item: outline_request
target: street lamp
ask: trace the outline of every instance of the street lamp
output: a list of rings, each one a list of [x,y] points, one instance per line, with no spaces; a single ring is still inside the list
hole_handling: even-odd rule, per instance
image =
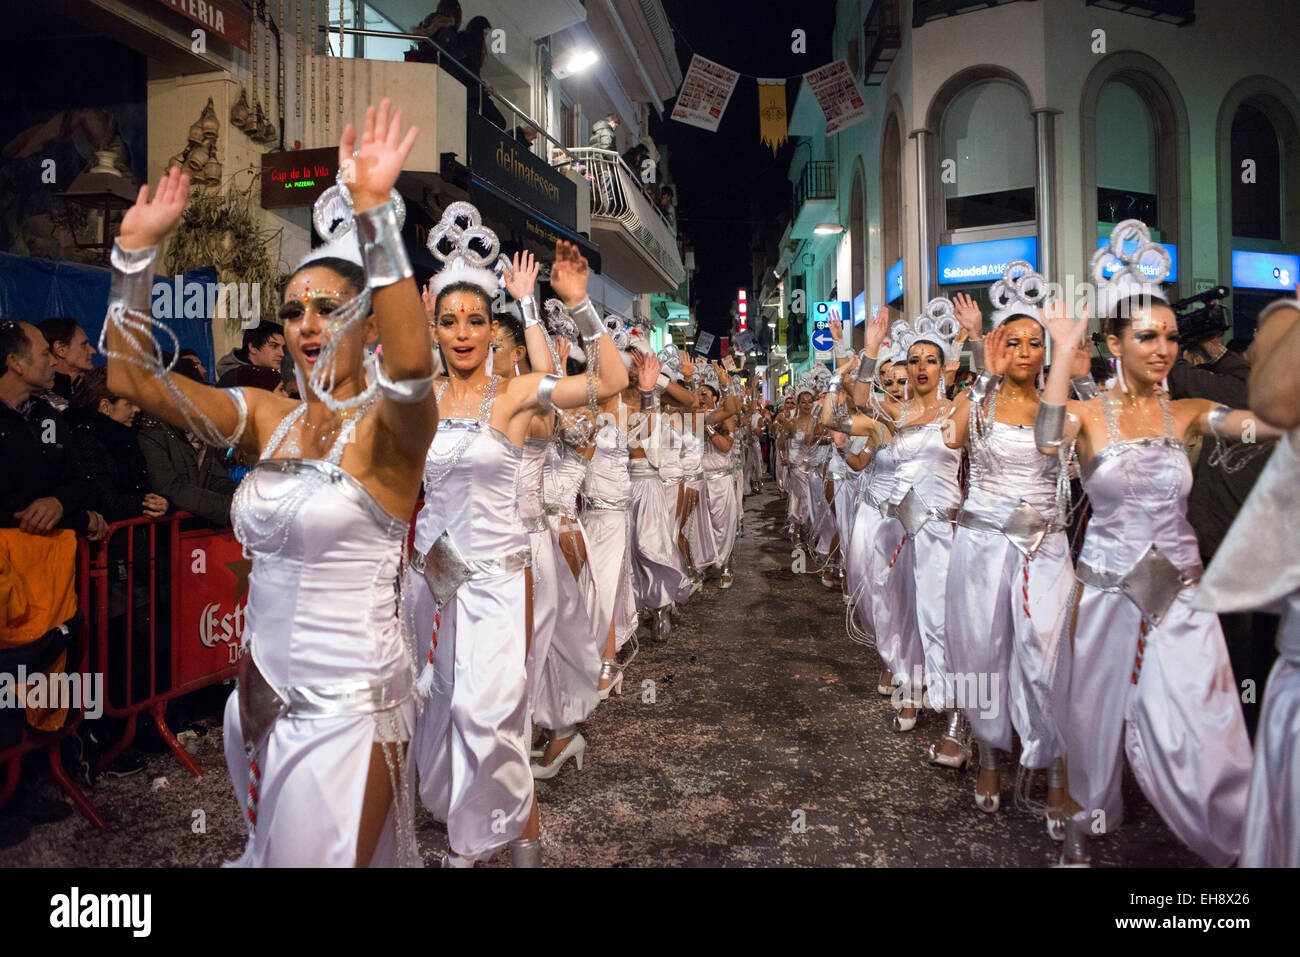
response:
[[[563,60],[554,67],[552,72],[557,79],[564,79],[590,68],[598,61],[599,57],[595,50],[588,49],[584,50],[573,49],[569,51]]]
[[[843,232],[843,226],[835,223],[825,223],[815,226],[814,233],[818,235],[829,235],[838,234]]]
[[[63,198],[77,204],[102,213],[101,226],[101,241],[97,243],[82,243],[74,238],[77,249],[99,249],[101,261],[107,263],[113,243],[110,234],[110,218],[113,210],[127,209],[134,204],[137,192],[124,177],[101,159],[99,165],[78,175],[66,191],[60,194]]]

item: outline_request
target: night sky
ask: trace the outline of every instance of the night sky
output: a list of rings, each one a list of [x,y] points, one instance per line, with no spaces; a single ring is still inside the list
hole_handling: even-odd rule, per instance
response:
[[[684,75],[695,52],[742,74],[716,133],[669,119],[675,98],[664,102],[664,121],[651,120],[652,138],[670,148],[670,167],[677,186],[679,232],[693,241],[696,256],[695,293],[698,298],[697,319],[701,330],[727,335],[731,325],[730,308],[739,288],[751,285],[750,225],[755,221],[774,222],[791,202],[790,187],[785,175],[794,145],[789,140],[775,156],[760,139],[756,76],[792,78],[831,60],[835,4],[824,0],[799,3],[762,0],[662,0],[673,26],[679,61]],[[798,27],[807,32],[807,53],[791,53],[791,32]],[[792,110],[801,79],[787,79],[787,116]]]

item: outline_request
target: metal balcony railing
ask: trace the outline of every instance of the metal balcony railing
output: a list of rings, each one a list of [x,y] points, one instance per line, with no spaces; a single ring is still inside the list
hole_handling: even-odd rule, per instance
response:
[[[639,180],[626,165],[616,151],[587,147],[577,147],[564,150],[569,158],[558,166],[579,169],[592,184],[591,216],[594,220],[599,217],[618,221],[638,242],[671,279],[675,287],[686,279],[686,272],[677,253],[675,230],[662,213],[642,192]]]
[[[901,36],[899,0],[875,0],[864,22],[862,48],[865,52],[864,63],[864,78],[867,85],[881,85],[901,46]]]
[[[953,16],[1014,2],[1036,2],[1036,0],[914,0],[912,29],[919,28],[931,20]]]
[[[809,161],[805,165],[798,179],[794,185],[794,216],[797,217],[800,209],[810,200],[835,199],[835,170],[833,161]]]

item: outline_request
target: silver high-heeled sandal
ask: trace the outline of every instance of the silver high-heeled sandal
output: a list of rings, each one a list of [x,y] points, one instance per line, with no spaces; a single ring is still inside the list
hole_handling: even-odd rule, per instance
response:
[[[624,674],[623,667],[619,665],[616,659],[603,659],[600,673],[599,680],[610,682],[603,688],[598,689],[598,696],[600,700],[606,700],[613,694],[621,694]],[[541,757],[540,753],[534,756]]]
[[[653,637],[659,640],[665,640],[670,634],[672,625],[670,608],[666,606],[652,610],[652,619],[651,632]]]
[[[949,715],[948,729],[938,746],[931,744],[928,750],[928,760],[933,765],[958,769],[964,767],[971,759],[971,749],[970,745],[971,731],[969,723],[960,709],[953,708]],[[947,755],[941,750],[943,743],[950,741],[957,745],[957,754]]]
[[[982,793],[979,789],[979,784],[977,778],[974,797],[976,806],[982,811],[989,813],[994,813],[998,811],[1000,806],[1000,792],[996,791],[990,794]],[[999,765],[999,755],[997,749],[983,742],[979,742],[979,757],[982,770],[998,771]]]

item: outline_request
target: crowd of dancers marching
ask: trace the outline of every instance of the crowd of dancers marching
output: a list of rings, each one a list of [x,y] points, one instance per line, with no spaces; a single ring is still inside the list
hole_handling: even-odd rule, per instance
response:
[[[175,168],[127,212],[112,254],[113,282],[103,340],[111,389],[214,446],[232,447],[256,463],[235,494],[231,522],[252,562],[240,678],[226,708],[224,736],[228,766],[249,830],[242,866],[419,864],[413,821],[416,799],[448,827],[447,867],[472,866],[509,846],[515,867],[541,864],[536,781],[555,777],[570,760],[580,771],[587,743],[578,728],[611,693],[620,693],[641,623],[654,638],[667,638],[675,609],[701,590],[709,570],[728,589],[746,489],[762,480],[754,399],[723,365],[695,362],[671,346],[655,354],[645,329],[600,316],[586,295],[588,267],[576,247],[558,242],[547,280],[556,298],[537,304],[538,262],[527,252],[508,262],[472,204],[452,203],[427,243],[444,266],[421,292],[399,235],[405,209],[393,186],[415,136],[386,101],[368,110],[361,135],[349,125],[340,144],[340,181],[317,201],[312,219],[324,242],[300,262],[286,285],[280,316],[305,402],[254,389],[213,389],[170,373],[148,308],[158,246],[175,227],[188,196],[188,179]]]
[[[818,366],[789,389],[777,420],[777,478],[786,496],[789,527],[795,549],[820,561],[823,585],[842,588],[849,636],[876,649],[884,664],[877,691],[891,698],[893,730],[908,733],[926,711],[946,714],[947,731],[925,756],[931,764],[954,768],[978,762],[973,801],[982,812],[997,813],[1014,745],[1019,742],[1016,801],[1041,814],[1066,866],[1088,864],[1090,840],[1122,825],[1121,774],[1124,754],[1142,790],[1175,835],[1211,865],[1300,865],[1300,770],[1294,757],[1300,734],[1300,572],[1290,534],[1282,564],[1259,560],[1278,522],[1294,524],[1298,500],[1295,447],[1284,438],[1210,570],[1203,569],[1185,505],[1193,477],[1184,441],[1204,435],[1208,455],[1247,435],[1262,444],[1285,434],[1244,412],[1199,399],[1170,400],[1164,379],[1179,349],[1176,319],[1160,286],[1170,263],[1142,223],[1128,220],[1093,259],[1097,311],[1114,361],[1113,380],[1097,387],[1084,341],[1086,313],[1072,319],[1061,304],[1045,302],[1046,282],[1026,262],[1011,263],[989,292],[995,310],[988,324],[971,298],[934,299],[915,322],[875,317],[860,355],[849,355],[835,326],[837,371]],[[1216,613],[1289,602],[1253,755]],[[974,385],[951,401],[945,391],[964,339],[971,351]],[[1292,322],[1298,304],[1283,300],[1260,315],[1263,336],[1272,311]],[[1069,532],[1087,518],[1080,551],[1072,557]],[[1046,771],[1046,802],[1033,798],[1036,770]]]
[[[215,389],[172,374],[148,306],[158,250],[181,217],[190,184],[175,168],[126,212],[113,252],[110,306],[101,341],[112,391],[213,446],[233,448],[255,464],[236,492],[231,522],[252,563],[239,681],[224,715],[227,764],[250,831],[240,865],[418,865],[414,801],[447,825],[450,866],[471,866],[508,846],[517,867],[541,863],[536,783],[582,763],[587,743],[578,728],[624,680],[640,619],[660,639],[711,568],[726,589],[746,491],[761,482],[760,419],[753,398],[727,369],[649,347],[645,330],[601,318],[586,295],[587,264],[575,247],[559,242],[547,279],[556,299],[537,304],[538,263],[525,253],[508,263],[472,205],[454,202],[430,235],[429,248],[445,265],[421,292],[400,237],[404,208],[393,186],[416,136],[386,99],[340,141],[340,182],[318,201],[312,218],[323,240],[290,275],[280,313],[303,401],[256,389]],[[913,729],[923,709],[949,712],[948,732],[928,759],[959,767],[978,744],[977,806],[999,809],[1002,763],[1018,736],[1021,768],[1048,770],[1047,825],[1069,864],[1088,861],[1087,838],[1120,826],[1121,743],[1141,787],[1174,832],[1209,863],[1300,862],[1295,742],[1300,739],[1300,614],[1283,621],[1280,660],[1267,687],[1254,764],[1214,607],[1295,598],[1297,560],[1266,581],[1242,572],[1278,508],[1296,514],[1296,450],[1285,437],[1260,481],[1266,504],[1248,503],[1219,553],[1239,557],[1204,573],[1184,510],[1191,475],[1182,442],[1198,432],[1216,443],[1241,438],[1248,414],[1197,400],[1169,401],[1160,384],[1177,351],[1177,325],[1157,282],[1122,251],[1124,238],[1146,239],[1142,224],[1123,223],[1105,252],[1119,268],[1110,279],[1098,260],[1098,307],[1116,363],[1114,384],[1097,396],[1081,344],[1086,321],[1042,303],[1042,281],[1019,263],[994,287],[990,330],[972,301],[935,300],[916,323],[872,321],[863,353],[799,381],[777,419],[777,468],[797,545],[828,557],[822,580],[834,588],[841,567],[851,635],[874,644],[887,668],[878,689],[893,698],[897,731]],[[952,403],[943,388],[959,332],[970,340],[980,378]],[[1072,559],[1066,536],[1076,473],[1092,512],[1080,553]],[[1259,442],[1284,433],[1251,422]]]

